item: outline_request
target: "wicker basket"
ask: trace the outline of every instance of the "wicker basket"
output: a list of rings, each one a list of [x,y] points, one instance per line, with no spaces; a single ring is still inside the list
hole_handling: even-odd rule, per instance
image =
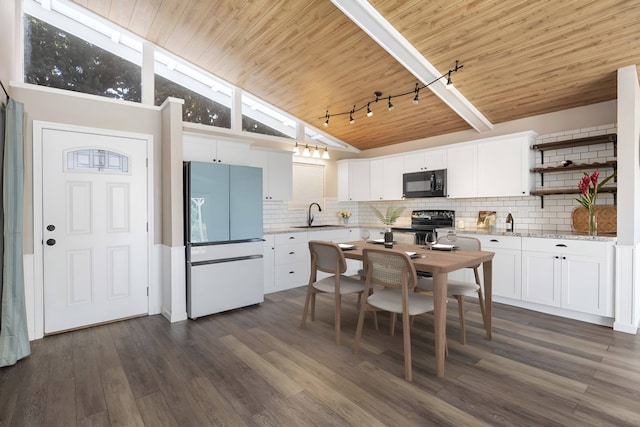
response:
[[[596,206],[597,233],[609,233],[613,234],[617,233],[617,206]],[[588,209],[584,207],[576,207],[572,212],[571,216],[572,222],[572,230],[580,232],[588,232],[588,228],[589,218]]]

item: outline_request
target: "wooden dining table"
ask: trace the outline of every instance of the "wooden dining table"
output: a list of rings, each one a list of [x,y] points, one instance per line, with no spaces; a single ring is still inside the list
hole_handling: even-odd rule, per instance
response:
[[[391,251],[415,252],[413,262],[417,272],[431,272],[433,279],[434,315],[434,326],[436,373],[438,377],[444,377],[446,337],[446,313],[448,273],[464,268],[474,267],[482,264],[484,292],[485,316],[485,327],[487,339],[491,340],[492,294],[492,266],[494,252],[457,249],[445,251],[439,250],[431,250],[425,246],[409,244],[395,243],[392,248],[386,249],[382,244],[359,240],[361,241],[345,242],[346,245],[353,245],[352,249],[343,251],[345,258],[363,261],[363,249],[368,248],[384,249]]]

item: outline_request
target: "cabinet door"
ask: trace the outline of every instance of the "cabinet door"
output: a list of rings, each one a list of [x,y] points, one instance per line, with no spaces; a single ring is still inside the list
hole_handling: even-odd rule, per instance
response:
[[[212,162],[215,156],[216,150],[216,143],[215,139],[196,135],[185,134],[183,138],[183,160],[186,161]]]
[[[563,265],[562,276],[563,280],[562,297],[562,308],[583,312],[605,316],[613,316],[613,311],[612,302],[609,297],[607,284],[606,263],[606,259],[600,257],[596,257],[573,255],[563,256]]]
[[[349,184],[350,200],[357,201],[366,201],[370,200],[369,180],[370,178],[370,162],[368,161],[356,161],[350,163]]]
[[[521,260],[521,250],[499,249],[486,248],[486,250],[494,252],[493,264],[492,291],[493,295],[498,296],[506,297],[514,299],[521,299],[522,295]]]
[[[338,162],[338,200],[343,201],[366,201],[370,200],[370,164],[369,160],[346,160]]]
[[[477,145],[471,144],[450,148],[447,151],[447,191],[448,197],[457,198],[476,197],[478,193],[477,166]]]
[[[546,252],[523,251],[522,256],[522,273],[523,277],[522,292],[522,300],[546,305],[559,307],[561,303],[561,262],[560,255]]]
[[[234,165],[250,165],[249,144],[244,142],[217,140],[215,146],[216,148],[213,160],[217,162]]]
[[[404,168],[404,161],[403,157],[393,157],[374,159],[370,161],[370,200],[398,200],[402,199],[402,176]]]
[[[290,200],[292,196],[292,154],[287,152],[282,153],[278,152],[269,152],[268,157],[268,189],[269,199],[278,200]]]
[[[520,196],[528,194],[529,189],[523,180],[524,176],[529,176],[529,165],[523,156],[530,154],[529,147],[523,144],[524,139],[517,138],[483,142],[478,144],[477,152],[478,178],[478,197],[497,197]]]
[[[250,150],[250,165],[256,167],[262,168],[263,172],[263,200],[290,200],[292,196],[292,162],[291,153],[283,152],[275,152],[259,150]]]
[[[385,191],[384,163],[384,159],[372,159],[370,162],[370,200],[384,200],[385,196],[384,189]]]

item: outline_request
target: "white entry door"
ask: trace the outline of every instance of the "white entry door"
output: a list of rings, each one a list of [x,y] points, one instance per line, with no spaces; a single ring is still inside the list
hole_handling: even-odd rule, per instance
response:
[[[51,333],[148,313],[147,174],[146,170],[147,140],[86,132],[44,129],[42,137],[43,191],[43,231],[44,333]]]

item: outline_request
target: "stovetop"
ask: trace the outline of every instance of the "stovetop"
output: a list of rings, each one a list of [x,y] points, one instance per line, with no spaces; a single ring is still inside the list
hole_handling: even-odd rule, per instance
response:
[[[452,227],[455,223],[455,211],[451,210],[413,210],[411,216],[411,228],[414,230],[432,230],[439,227]]]

